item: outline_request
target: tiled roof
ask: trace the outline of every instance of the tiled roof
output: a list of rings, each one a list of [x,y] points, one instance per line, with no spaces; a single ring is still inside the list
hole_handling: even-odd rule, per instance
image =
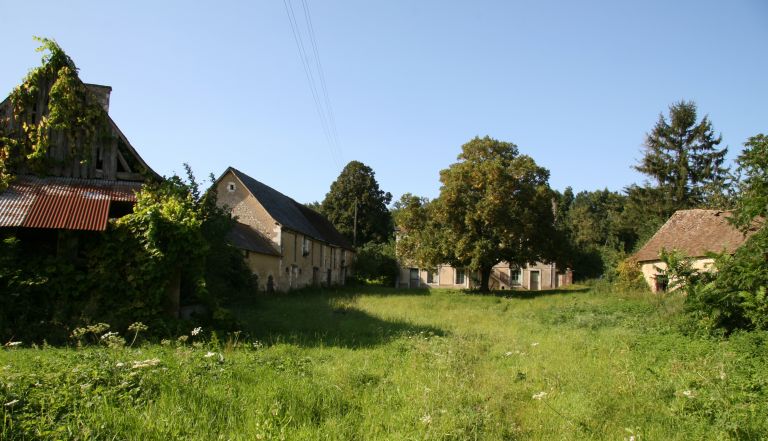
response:
[[[262,205],[269,214],[279,223],[286,228],[342,248],[351,250],[354,248],[349,243],[324,216],[270,187],[231,167],[227,170],[232,171],[243,183],[251,193]]]
[[[0,196],[0,227],[20,227],[102,231],[106,229],[110,205],[112,201],[135,202],[135,191],[139,190],[142,184],[138,182],[53,177],[41,178],[33,176],[18,176]]]
[[[268,239],[262,236],[259,232],[247,225],[237,221],[227,235],[227,239],[231,244],[240,249],[246,250],[262,254],[281,256]]]
[[[658,260],[662,249],[669,251],[679,251],[690,257],[703,257],[709,252],[722,252],[733,253],[749,237],[750,233],[745,235],[727,221],[731,212],[714,210],[693,209],[677,211],[634,256],[638,262]]]

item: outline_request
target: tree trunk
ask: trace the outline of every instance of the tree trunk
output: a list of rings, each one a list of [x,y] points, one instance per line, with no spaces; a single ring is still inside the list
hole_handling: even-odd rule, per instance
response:
[[[479,291],[486,293],[490,291],[489,286],[490,277],[492,269],[492,267],[483,267],[480,269],[481,277]]]

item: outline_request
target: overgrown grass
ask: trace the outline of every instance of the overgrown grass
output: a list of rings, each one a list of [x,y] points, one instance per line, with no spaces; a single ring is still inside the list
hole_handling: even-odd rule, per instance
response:
[[[610,439],[615,440],[763,439],[768,433],[768,354],[765,333],[734,334],[728,340],[685,336],[674,324],[679,302],[673,298],[654,298],[642,293],[618,293],[599,287],[537,293],[502,292],[495,295],[478,295],[446,290],[402,291],[383,289],[307,292],[255,299],[252,304],[235,307],[244,327],[242,335],[214,339],[208,331],[187,341],[127,348],[20,348],[0,350],[0,439],[155,439],[422,440]]]

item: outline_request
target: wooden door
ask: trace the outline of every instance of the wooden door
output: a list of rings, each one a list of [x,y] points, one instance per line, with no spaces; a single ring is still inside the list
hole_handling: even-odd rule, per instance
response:
[[[420,286],[419,269],[415,268],[411,268],[410,270],[410,274],[409,287],[412,288],[417,288]]]
[[[531,271],[530,274],[530,279],[529,290],[538,291],[540,288],[540,272],[538,271]]]

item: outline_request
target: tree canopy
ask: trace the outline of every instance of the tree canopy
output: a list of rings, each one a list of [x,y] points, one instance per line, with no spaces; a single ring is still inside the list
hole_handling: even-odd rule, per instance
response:
[[[404,257],[414,259],[424,266],[434,266],[445,263],[480,272],[480,289],[487,291],[490,274],[493,266],[502,261],[521,266],[541,260],[553,260],[557,255],[555,222],[553,209],[554,195],[548,184],[549,172],[535,163],[529,156],[521,155],[514,144],[486,137],[477,137],[463,145],[457,162],[440,172],[441,189],[439,197],[431,203],[412,195],[400,200],[405,210],[397,216],[402,225],[404,240],[397,244]]]
[[[393,228],[391,215],[387,207],[392,198],[391,194],[380,189],[373,170],[368,166],[358,161],[351,161],[344,168],[338,177],[331,185],[330,189],[321,204],[321,211],[334,225],[337,229],[356,245],[370,242],[385,243],[392,235]]]
[[[728,148],[716,149],[722,140],[722,136],[715,136],[712,125],[707,116],[697,123],[697,105],[690,101],[680,101],[670,106],[668,118],[662,114],[651,132],[646,135],[644,155],[635,169],[651,178],[653,191],[648,195],[648,199],[656,204],[662,204],[665,218],[677,210],[701,206],[722,193],[728,170],[723,165]]]

